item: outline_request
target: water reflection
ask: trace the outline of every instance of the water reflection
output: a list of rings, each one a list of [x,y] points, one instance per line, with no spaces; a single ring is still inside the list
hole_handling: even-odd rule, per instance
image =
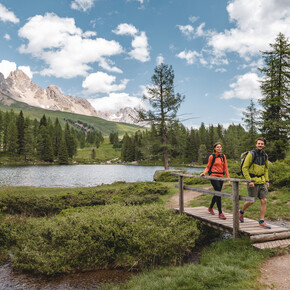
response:
[[[10,167],[0,167],[0,185],[23,186],[52,187],[83,187],[94,186],[102,184],[110,184],[116,181],[136,182],[137,181],[152,181],[155,170],[162,170],[163,166],[145,166],[123,165],[62,165],[53,165],[51,166],[32,166]],[[203,168],[186,168],[188,171],[198,173],[203,171]]]

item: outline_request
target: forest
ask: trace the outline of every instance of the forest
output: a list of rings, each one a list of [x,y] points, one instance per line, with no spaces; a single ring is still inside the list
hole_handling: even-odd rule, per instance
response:
[[[26,118],[21,110],[19,114],[15,114],[13,110],[4,112],[0,110],[0,141],[2,154],[7,154],[11,157],[24,157],[24,161],[40,160],[46,162],[52,162],[56,161],[60,164],[68,164],[77,153],[77,148],[94,145],[97,149],[104,140],[102,133],[91,128],[89,131],[83,130],[76,130],[66,122],[64,128],[62,128],[57,117],[54,121],[44,115],[42,117],[39,121],[37,119],[31,120],[28,115]]]

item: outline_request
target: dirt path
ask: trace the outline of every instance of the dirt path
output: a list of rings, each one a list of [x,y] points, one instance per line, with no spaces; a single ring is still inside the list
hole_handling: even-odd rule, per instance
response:
[[[274,257],[267,260],[266,263],[262,265],[261,270],[261,276],[259,280],[260,283],[264,284],[263,288],[260,289],[275,289],[284,290],[289,289],[290,281],[289,268],[290,270],[290,254],[286,254],[286,255]]]
[[[184,190],[184,205],[185,207],[188,206],[190,201],[200,195],[201,195],[201,193],[188,190]],[[170,199],[167,205],[168,208],[178,208],[179,206],[179,195],[178,193],[174,195],[170,198]]]
[[[286,255],[274,257],[267,260],[262,266],[260,270],[261,272],[261,276],[258,281],[263,285],[261,289],[266,290],[271,289],[286,290],[290,289],[290,277],[289,273],[290,265],[290,254],[284,254]],[[190,201],[200,195],[201,193],[188,190],[184,190],[184,207],[188,206]],[[179,208],[179,194],[177,193],[171,197],[167,205],[168,208]],[[289,227],[290,225],[289,223],[286,223],[286,227]],[[210,187],[206,188],[209,189]]]

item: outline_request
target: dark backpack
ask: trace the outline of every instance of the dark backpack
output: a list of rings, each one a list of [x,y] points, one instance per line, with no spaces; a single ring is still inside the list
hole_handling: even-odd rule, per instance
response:
[[[252,155],[252,163],[254,163],[256,156],[256,154],[254,150],[250,151],[247,151],[242,153],[240,157],[241,158],[240,171],[238,174],[239,175],[243,175],[242,166],[243,168],[244,162],[245,160],[247,155],[249,154],[247,153],[251,153]]]
[[[210,154],[213,156],[211,165],[209,169],[208,174],[211,175],[212,173],[216,173],[217,172],[212,172],[211,170],[215,161],[216,157],[217,158],[215,154]],[[224,154],[223,153],[219,156],[217,157],[220,157],[223,162],[224,162]],[[224,173],[219,173],[222,174]]]

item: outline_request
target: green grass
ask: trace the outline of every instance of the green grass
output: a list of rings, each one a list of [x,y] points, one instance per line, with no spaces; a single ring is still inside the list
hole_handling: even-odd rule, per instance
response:
[[[112,144],[109,143],[109,138],[104,138],[104,143],[99,146],[101,147],[97,148],[93,146],[91,147],[80,148],[78,149],[77,154],[74,158],[75,161],[79,163],[92,163],[97,162],[95,163],[102,162],[106,162],[106,161],[115,159],[115,161],[120,160],[121,156],[121,149],[114,149]],[[92,149],[95,149],[96,154],[96,158],[92,160],[91,152],[92,154]]]
[[[270,251],[255,251],[248,240],[241,239],[237,240],[228,239],[224,241],[218,242],[213,244],[204,250],[199,264],[190,264],[180,267],[169,267],[153,270],[134,276],[126,283],[118,285],[103,285],[102,290],[112,289],[113,290],[119,289],[150,290],[159,290],[168,289],[172,290],[187,289],[261,289],[256,279],[259,275],[259,268],[264,259],[270,255]]]

